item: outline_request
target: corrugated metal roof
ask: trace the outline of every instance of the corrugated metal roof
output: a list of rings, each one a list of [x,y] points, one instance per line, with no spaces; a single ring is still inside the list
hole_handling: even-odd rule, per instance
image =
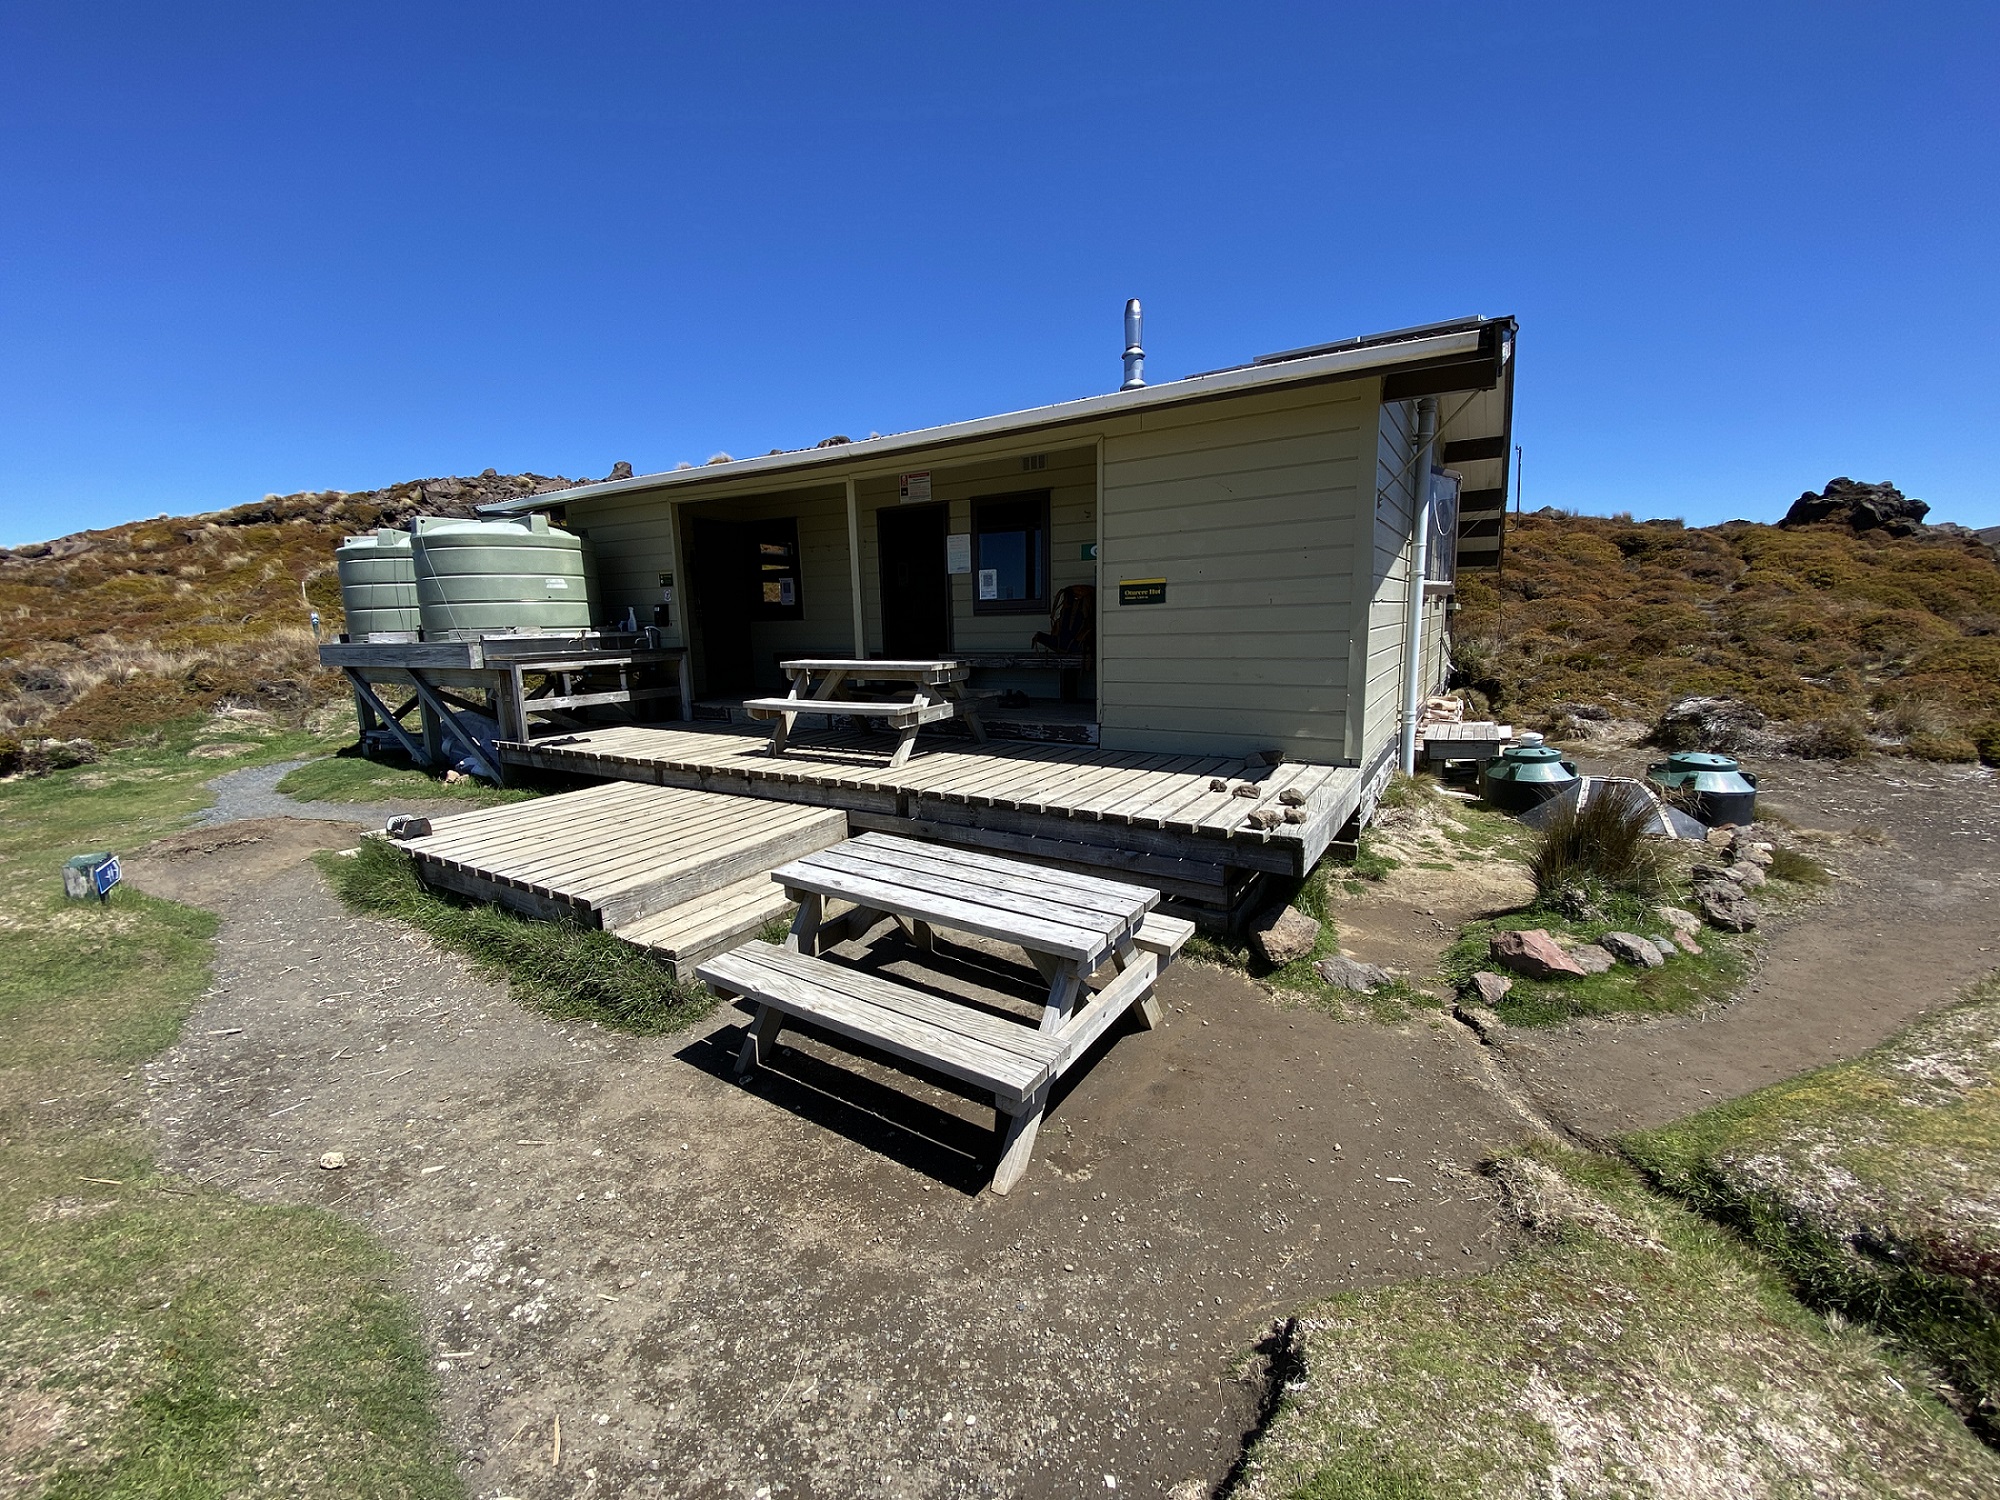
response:
[[[903,453],[1211,399],[1256,389],[1360,377],[1380,371],[1459,361],[1479,354],[1487,329],[1501,324],[1511,336],[1513,319],[1468,318],[1263,357],[1252,364],[1026,410],[827,447],[792,451],[573,487],[480,507],[482,514],[504,516],[611,496],[767,474],[777,479],[837,468],[859,467]]]

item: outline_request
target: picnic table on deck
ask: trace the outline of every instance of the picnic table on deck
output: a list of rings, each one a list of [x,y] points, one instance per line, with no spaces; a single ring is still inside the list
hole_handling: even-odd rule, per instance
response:
[[[757,941],[702,964],[696,972],[715,990],[756,1003],[756,1018],[739,1057],[739,1076],[753,1070],[767,1055],[789,1015],[989,1091],[1003,1123],[993,1190],[1004,1195],[1026,1170],[1051,1087],[1126,1010],[1135,1008],[1149,1030],[1161,1019],[1153,989],[1159,974],[1193,932],[1193,923],[1153,913],[1161,895],[1155,890],[960,849],[871,832],[783,866],[771,875],[800,906],[783,948]],[[921,947],[929,947],[932,927],[973,934],[1021,947],[1049,987],[1037,1026],[828,961],[818,953],[833,934],[860,936],[887,915],[904,922]],[[854,909],[829,922],[824,914],[829,898],[852,902]]]
[[[987,739],[973,699],[964,686],[972,667],[950,659],[890,660],[858,659],[795,659],[779,663],[791,683],[787,697],[750,699],[743,705],[755,719],[774,719],[771,754],[783,755],[799,712],[855,715],[881,719],[901,733],[889,765],[900,766],[908,760],[921,725],[955,717],[963,720],[977,743]],[[909,687],[909,696],[892,699],[837,699],[834,695],[845,683],[900,683]]]

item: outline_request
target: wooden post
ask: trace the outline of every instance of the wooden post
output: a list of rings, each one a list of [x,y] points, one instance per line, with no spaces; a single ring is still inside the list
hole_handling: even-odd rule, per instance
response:
[[[867,655],[864,601],[862,581],[859,513],[856,481],[850,477],[845,482],[845,494],[849,552],[849,566],[852,603],[853,649],[855,659],[865,659]]]
[[[1001,1136],[1000,1156],[992,1180],[992,1191],[997,1195],[1006,1195],[1025,1173],[1030,1162],[1041,1119],[1048,1099],[1050,1085],[1046,1083],[1018,1106],[1018,1112],[1010,1114],[1006,1106],[996,1102],[996,1107],[1005,1121]]]

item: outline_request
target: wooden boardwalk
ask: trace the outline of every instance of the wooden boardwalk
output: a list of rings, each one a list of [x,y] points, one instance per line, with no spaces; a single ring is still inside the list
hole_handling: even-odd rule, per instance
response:
[[[425,882],[541,916],[601,927],[682,960],[703,944],[753,931],[788,907],[767,873],[787,861],[830,846],[847,836],[846,819],[834,810],[626,782],[613,783],[436,820],[429,835],[406,844]]]
[[[1386,778],[1387,771],[1288,763],[1271,766],[1227,757],[1119,752],[1081,745],[995,742],[979,747],[927,746],[902,767],[887,764],[888,736],[851,730],[815,735],[774,758],[766,731],[700,724],[673,728],[618,727],[526,743],[502,743],[497,751],[506,764],[841,809],[851,826],[1031,856],[1056,864],[1126,875],[1210,916],[1237,906],[1250,877],[1303,875]]]

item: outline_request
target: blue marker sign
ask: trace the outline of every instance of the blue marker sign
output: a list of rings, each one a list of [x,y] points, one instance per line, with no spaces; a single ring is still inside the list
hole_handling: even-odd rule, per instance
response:
[[[100,898],[106,898],[112,888],[121,881],[121,873],[118,860],[113,856],[97,866],[93,873],[93,882],[96,892]]]

